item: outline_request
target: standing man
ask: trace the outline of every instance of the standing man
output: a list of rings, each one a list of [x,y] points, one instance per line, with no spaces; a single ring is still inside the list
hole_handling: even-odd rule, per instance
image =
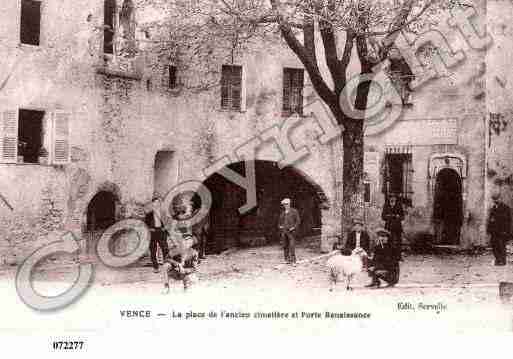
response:
[[[280,215],[279,222],[280,237],[283,242],[284,248],[284,253],[285,261],[290,264],[296,264],[295,247],[295,234],[300,224],[300,219],[299,214],[297,210],[291,207],[291,201],[288,197],[280,201],[284,208],[284,209]]]
[[[500,194],[495,192],[492,196],[493,204],[490,210],[487,226],[487,233],[490,234],[492,248],[495,259],[495,266],[502,266],[506,265],[506,243],[510,236],[511,226],[511,221],[510,208],[500,200]]]
[[[390,232],[391,238],[391,245],[397,252],[397,256],[399,260],[402,260],[401,248],[402,246],[402,234],[403,230],[402,226],[402,222],[404,219],[404,212],[401,203],[397,199],[396,194],[390,194],[389,201],[385,203],[382,214],[382,218],[385,222],[385,229]]]
[[[169,251],[166,239],[167,233],[164,226],[162,219],[161,210],[161,202],[159,197],[155,196],[152,200],[151,209],[146,215],[145,222],[148,227],[150,231],[151,236],[150,241],[150,255],[153,267],[154,273],[159,273],[159,266],[156,253],[158,244],[161,248],[164,260],[169,256]]]

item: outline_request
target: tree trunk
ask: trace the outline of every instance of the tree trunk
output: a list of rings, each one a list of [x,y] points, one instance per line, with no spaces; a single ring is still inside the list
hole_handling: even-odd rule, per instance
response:
[[[364,157],[363,136],[363,121],[359,120],[346,127],[343,133],[343,181],[342,226],[342,233],[345,235],[351,229],[353,219],[359,217],[363,219],[364,210],[363,201],[363,161]]]

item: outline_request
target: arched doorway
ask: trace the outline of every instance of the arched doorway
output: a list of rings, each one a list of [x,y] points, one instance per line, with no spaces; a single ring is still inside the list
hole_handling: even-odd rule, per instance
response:
[[[113,193],[106,191],[100,191],[92,198],[87,208],[86,239],[86,250],[88,254],[93,254],[96,247],[97,242],[105,230],[113,224],[115,223],[116,217],[116,204],[117,198]]]
[[[446,168],[439,171],[436,176],[434,196],[433,220],[435,227],[436,242],[439,244],[452,245],[458,245],[460,242],[460,234],[463,218],[462,180],[458,173],[453,168]]]
[[[291,167],[280,169],[276,162],[256,160],[255,165],[257,201],[257,206],[247,213],[241,215],[238,210],[246,201],[246,195],[245,190],[219,174],[215,174],[209,177],[204,183],[212,194],[212,207],[210,213],[210,237],[207,246],[207,252],[218,252],[234,246],[250,246],[276,243],[280,240],[277,225],[281,208],[281,200],[286,197],[292,199],[292,206],[299,211],[301,218],[301,225],[298,231],[298,239],[320,234],[321,230],[321,207],[326,198],[321,188],[296,169]],[[244,162],[239,162],[227,166],[233,170],[244,176]]]

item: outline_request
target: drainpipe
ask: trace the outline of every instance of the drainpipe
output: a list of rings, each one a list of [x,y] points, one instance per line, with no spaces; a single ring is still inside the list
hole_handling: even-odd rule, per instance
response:
[[[480,229],[480,236],[482,239],[480,244],[486,245],[487,243],[486,225],[488,213],[488,209],[490,201],[490,191],[488,177],[488,159],[489,155],[488,151],[489,149],[490,137],[488,115],[488,110],[484,116],[484,128],[485,132],[484,141],[484,166],[483,170],[484,186],[484,192],[483,215],[483,222]]]

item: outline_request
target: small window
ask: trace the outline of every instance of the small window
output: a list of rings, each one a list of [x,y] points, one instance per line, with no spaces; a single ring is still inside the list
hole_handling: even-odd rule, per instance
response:
[[[303,113],[303,99],[304,77],[304,69],[284,68],[283,87],[283,106],[282,110],[285,115],[290,115],[294,113],[302,115]]]
[[[20,35],[20,40],[22,44],[26,44],[30,45],[39,46],[40,44],[40,35],[41,13],[41,2],[32,0],[22,0],[21,3]]]
[[[43,146],[43,120],[46,112],[41,111],[37,111],[20,109],[19,112],[18,135],[18,156],[23,158],[23,163],[38,163],[38,157]]]
[[[103,49],[104,53],[109,54],[114,54],[114,42],[115,24],[116,4],[116,0],[105,0],[104,5],[104,30]]]
[[[221,90],[221,108],[225,110],[234,110],[239,111],[241,110],[242,94],[242,66],[232,65],[222,65]]]
[[[371,190],[370,183],[368,182],[364,182],[364,202],[366,203],[370,203],[371,201]]]
[[[168,66],[168,87],[171,89],[173,89],[177,87],[177,67],[172,65]]]

